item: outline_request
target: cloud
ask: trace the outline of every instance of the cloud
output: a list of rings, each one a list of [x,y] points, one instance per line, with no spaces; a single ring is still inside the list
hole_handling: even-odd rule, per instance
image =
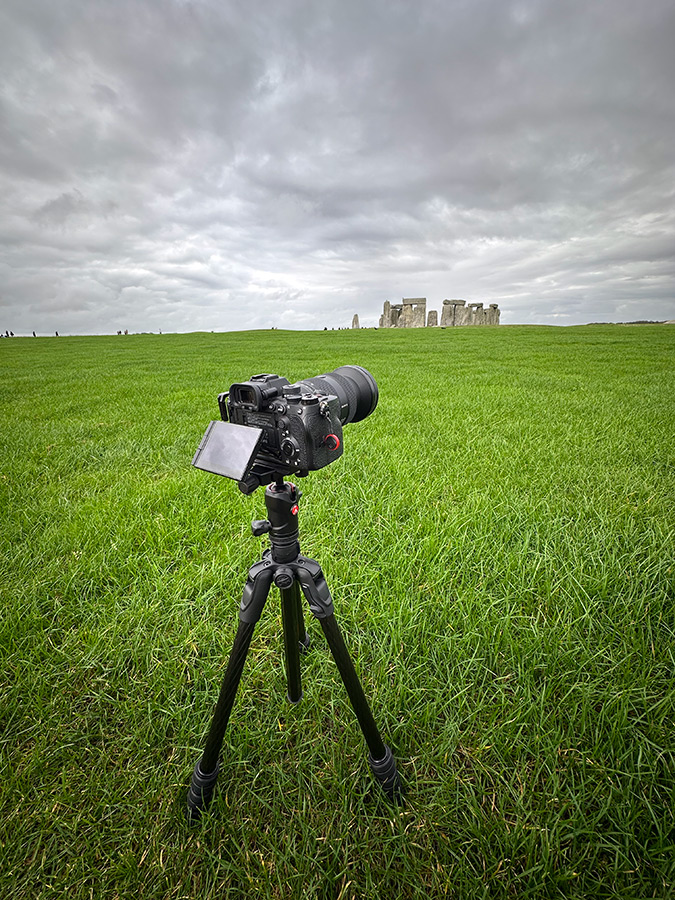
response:
[[[675,183],[674,8],[664,0],[639,7],[627,0],[573,0],[569,3],[435,0],[416,5],[377,0],[239,4],[234,2],[125,0],[112,4],[8,0],[0,14],[0,299],[6,324],[15,331],[193,330],[347,325],[358,310],[362,324],[375,324],[384,300],[427,295],[430,309],[449,296],[500,303],[503,322],[576,322],[621,318],[673,318],[673,194]]]

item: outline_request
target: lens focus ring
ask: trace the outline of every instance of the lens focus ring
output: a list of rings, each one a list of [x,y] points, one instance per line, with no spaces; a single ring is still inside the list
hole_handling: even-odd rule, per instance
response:
[[[357,399],[349,421],[360,421],[372,413],[377,405],[379,394],[377,384],[371,373],[366,369],[360,366],[342,366],[335,370],[331,375],[344,378],[353,386],[354,395]]]
[[[342,424],[359,421],[367,417],[376,407],[379,397],[377,385],[372,375],[363,367],[347,365],[340,367],[332,372],[306,379],[299,383],[319,393],[337,395],[341,408],[340,417]]]

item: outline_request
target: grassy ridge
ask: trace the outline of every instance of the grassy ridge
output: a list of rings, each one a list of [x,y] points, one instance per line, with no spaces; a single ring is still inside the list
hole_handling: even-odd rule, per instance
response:
[[[675,328],[596,327],[290,333],[284,332],[7,340],[0,342],[2,674],[1,892],[16,897],[410,897],[671,896],[675,879],[674,687]],[[233,483],[190,468],[190,459],[208,421],[217,416],[216,393],[259,370],[304,378],[346,363],[365,365],[379,381],[380,403],[369,419],[345,429],[345,456],[302,482],[302,550],[321,561],[336,603],[336,612],[380,728],[395,749],[410,793],[404,810],[389,810],[373,786],[360,733],[318,628],[310,622],[314,646],[303,664],[304,701],[295,709],[286,704],[279,606],[273,594],[256,632],[224,747],[224,764],[212,813],[196,831],[184,825],[181,794],[200,749],[236,626],[236,608],[247,568],[262,551],[248,524],[265,513],[262,495],[244,498]]]

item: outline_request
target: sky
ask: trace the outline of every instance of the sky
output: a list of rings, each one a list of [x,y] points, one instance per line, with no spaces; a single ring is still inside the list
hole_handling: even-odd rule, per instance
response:
[[[675,319],[675,3],[670,0],[260,0],[3,0],[0,10],[0,328],[17,334],[222,331],[271,328],[308,329],[347,327],[357,312],[362,326],[376,326],[384,301],[426,296],[428,309],[441,310],[443,298],[500,304],[502,323],[571,325],[591,322]]]

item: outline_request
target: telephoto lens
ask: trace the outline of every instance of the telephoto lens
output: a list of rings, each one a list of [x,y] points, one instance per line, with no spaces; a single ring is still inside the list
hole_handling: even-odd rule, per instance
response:
[[[376,381],[370,372],[361,366],[351,365],[344,365],[328,373],[304,380],[298,383],[301,389],[306,388],[308,392],[337,396],[340,403],[340,418],[343,425],[348,423],[361,421],[371,414],[377,405],[379,393]]]

